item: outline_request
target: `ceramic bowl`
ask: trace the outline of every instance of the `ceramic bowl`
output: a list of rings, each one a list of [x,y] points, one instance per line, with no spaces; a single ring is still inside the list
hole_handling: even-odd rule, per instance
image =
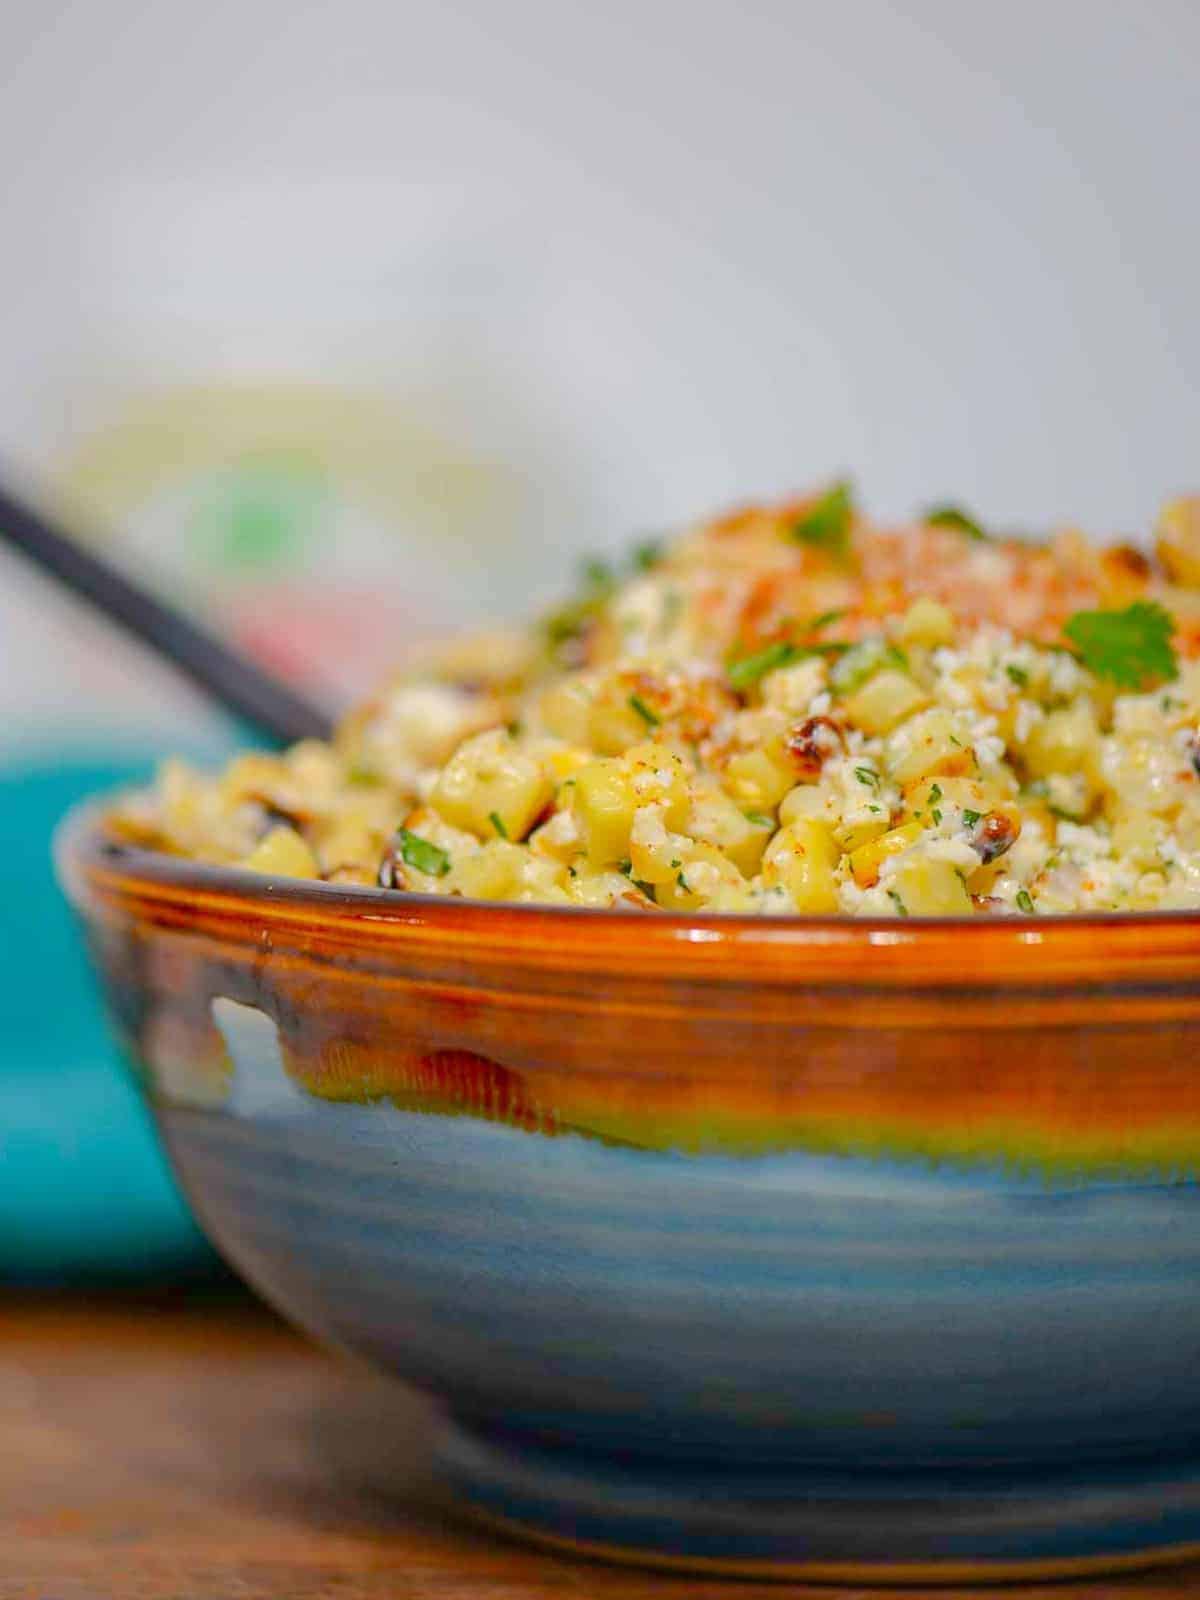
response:
[[[267,880],[121,847],[87,814],[66,826],[59,864],[174,1166],[212,1239],[253,1285],[304,1328],[431,1392],[443,1405],[442,1471],[484,1515],[586,1551],[714,1570],[852,1581],[964,1581],[1086,1572],[1197,1552],[1200,1530],[1200,916],[1174,915],[951,922],[712,918],[499,906]]]

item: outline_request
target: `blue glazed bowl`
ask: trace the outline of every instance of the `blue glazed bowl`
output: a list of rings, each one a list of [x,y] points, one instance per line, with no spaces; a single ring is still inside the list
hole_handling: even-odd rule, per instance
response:
[[[1192,1555],[1200,1546],[1200,918],[1179,916],[934,923],[713,919],[490,906],[267,880],[157,857],[119,845],[88,815],[65,832],[60,858],[123,1038],[202,1224],[239,1271],[299,1324],[427,1390],[443,1404],[442,1471],[482,1515],[585,1552],[726,1572],[867,1582],[947,1582],[1076,1574]]]

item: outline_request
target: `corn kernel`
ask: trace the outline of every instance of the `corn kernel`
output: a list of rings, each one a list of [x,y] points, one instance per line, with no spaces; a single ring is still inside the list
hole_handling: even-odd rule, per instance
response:
[[[869,735],[884,735],[928,704],[928,697],[906,673],[890,669],[878,672],[844,702],[843,711],[848,721]]]
[[[770,843],[764,859],[763,882],[769,888],[779,884],[786,889],[797,911],[809,914],[831,914],[839,908],[835,870],[841,855],[831,829],[824,823],[809,819],[801,819],[782,829]]]
[[[299,833],[287,826],[274,827],[240,864],[248,869],[273,876],[296,878],[319,878],[320,869],[313,852]]]
[[[850,854],[849,863],[855,882],[861,887],[869,887],[877,883],[882,864],[886,859],[907,849],[921,837],[924,831],[921,822],[910,821],[857,848]]]

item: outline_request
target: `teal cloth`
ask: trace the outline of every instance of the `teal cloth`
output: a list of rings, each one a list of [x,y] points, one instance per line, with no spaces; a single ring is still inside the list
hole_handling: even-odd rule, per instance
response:
[[[73,917],[55,881],[50,852],[54,827],[76,800],[144,778],[153,764],[149,759],[93,759],[78,753],[8,760],[0,772],[0,834],[5,852],[0,922],[0,1282],[72,1282],[101,1279],[158,1279],[216,1270],[216,1259],[202,1239],[166,1168],[142,1104],[109,1038],[99,997]]]

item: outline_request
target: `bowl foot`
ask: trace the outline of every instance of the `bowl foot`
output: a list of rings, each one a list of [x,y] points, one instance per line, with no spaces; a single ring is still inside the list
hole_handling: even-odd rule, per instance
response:
[[[441,1432],[437,1459],[444,1479],[470,1513],[509,1533],[583,1556],[642,1565],[771,1579],[886,1584],[1032,1581],[1200,1560],[1200,1468],[1149,1466],[1026,1479],[839,1478],[826,1474],[728,1472],[677,1463],[605,1460],[503,1434],[477,1432],[452,1420]]]

